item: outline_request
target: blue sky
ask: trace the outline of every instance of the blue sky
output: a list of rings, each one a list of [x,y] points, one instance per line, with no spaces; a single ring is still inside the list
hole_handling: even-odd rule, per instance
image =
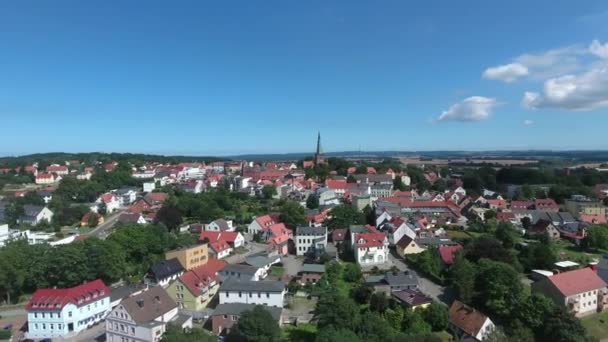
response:
[[[0,154],[64,151],[73,152],[100,151],[196,154],[272,153],[313,151],[317,131],[321,130],[325,151],[359,150],[553,149],[608,148],[608,24],[608,4],[604,1],[511,1],[507,2],[457,1],[255,1],[34,1],[0,2]]]

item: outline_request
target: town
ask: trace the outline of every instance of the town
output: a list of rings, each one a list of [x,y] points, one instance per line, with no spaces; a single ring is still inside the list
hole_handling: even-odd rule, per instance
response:
[[[472,165],[463,161],[436,163],[427,158],[341,158],[324,156],[319,133],[315,153],[304,160],[284,161],[209,160],[173,161],[167,156],[81,154],[82,160],[60,160],[64,155],[5,158],[0,166],[3,193],[0,210],[0,284],[2,337],[18,341],[364,341],[485,341],[582,341],[608,337],[608,229],[608,173],[604,168],[539,166],[540,161],[531,159],[517,165]]]

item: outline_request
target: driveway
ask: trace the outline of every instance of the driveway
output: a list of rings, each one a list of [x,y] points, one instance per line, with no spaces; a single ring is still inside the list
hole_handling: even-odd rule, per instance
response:
[[[105,334],[105,320],[96,325],[77,334],[78,335],[58,339],[54,338],[53,341],[57,340],[58,341],[73,342],[88,341],[101,342],[106,341]]]
[[[418,276],[420,289],[421,291],[432,298],[437,301],[442,302],[448,305],[450,304],[453,296],[447,288],[437,284],[432,281],[419,273],[416,272]],[[414,271],[401,259],[389,254],[389,260],[392,265],[396,266],[399,270],[404,271]]]
[[[287,255],[282,258],[282,262],[285,269],[285,274],[292,276],[296,276],[300,271],[302,268],[303,262],[301,259],[297,259],[295,256],[291,255]]]
[[[229,256],[224,259],[227,263],[231,264],[235,264],[240,263],[245,261],[248,256],[262,252],[266,250],[266,245],[252,242],[248,242],[244,247],[246,250],[246,252],[238,254],[233,254]]]

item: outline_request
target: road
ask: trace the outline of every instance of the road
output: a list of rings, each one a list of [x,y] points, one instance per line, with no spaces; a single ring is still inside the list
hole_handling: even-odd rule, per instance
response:
[[[235,264],[239,263],[244,262],[247,257],[254,254],[259,253],[266,250],[266,245],[249,241],[245,246],[246,252],[239,254],[233,254],[229,256],[224,259],[227,263],[231,264]]]
[[[105,239],[109,234],[108,230],[110,230],[118,220],[119,217],[122,212],[117,212],[107,218],[103,224],[101,224],[88,233],[87,235],[97,237],[101,239]]]
[[[4,311],[1,307],[0,310],[0,316],[5,317],[10,317],[17,316],[26,315],[26,310],[25,312],[24,308],[17,308],[13,307],[13,308],[5,310]]]
[[[419,280],[419,285],[421,291],[435,300],[450,305],[451,303],[452,296],[446,288],[433,282],[419,273],[417,273]],[[413,271],[404,261],[398,258],[391,254],[389,254],[389,261],[401,271]]]

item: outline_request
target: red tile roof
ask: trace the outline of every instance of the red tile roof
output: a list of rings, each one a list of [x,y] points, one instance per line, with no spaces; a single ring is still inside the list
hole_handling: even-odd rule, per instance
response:
[[[536,199],[534,202],[536,209],[543,208],[559,208],[559,207],[556,202],[552,199],[548,198],[549,199]]]
[[[66,172],[68,171],[68,167],[64,166],[55,166],[51,165],[46,167],[46,172]]]
[[[486,321],[488,317],[479,311],[462,303],[456,299],[452,304],[449,310],[449,319],[451,323],[459,328],[463,331],[472,336],[477,336]]]
[[[530,201],[512,201],[511,204],[511,208],[514,209],[527,209],[531,208],[534,204],[534,202]]]
[[[37,289],[26,306],[26,310],[32,310],[34,309],[38,311],[42,310],[59,311],[67,304],[71,303],[79,307],[98,300],[102,298],[110,296],[111,290],[104,284],[102,280],[98,279],[75,287],[63,289]]]
[[[548,278],[548,279],[564,296],[568,296],[601,288],[608,285],[598,276],[596,272],[589,268],[583,268],[581,269],[560,273]]]
[[[185,273],[181,276],[179,278],[184,285],[188,288],[193,295],[197,296],[201,294],[201,290],[208,286],[211,283],[218,280],[217,273],[226,266],[227,263],[223,260],[215,259],[209,259],[206,264],[195,268]]]
[[[457,252],[463,249],[463,247],[459,245],[452,245],[448,246],[439,246],[438,249],[441,258],[445,265],[451,265],[454,263],[455,255]]]
[[[222,241],[228,243],[234,243],[239,233],[237,232],[224,232],[208,231],[204,231],[200,233],[199,240],[201,240],[208,239],[210,243],[216,242],[220,242]]]
[[[347,181],[343,180],[337,180],[327,179],[325,183],[326,187],[330,189],[346,189],[355,187],[358,185],[355,183],[348,183]]]
[[[337,242],[344,241],[346,237],[347,231],[347,229],[334,229],[332,232],[332,240],[333,242]]]
[[[264,229],[268,228],[270,226],[275,223],[273,219],[270,215],[266,215],[255,218],[256,222]]]
[[[355,235],[356,246],[359,248],[374,247],[379,247],[383,246],[387,236],[383,233],[360,233]]]
[[[607,222],[606,216],[602,215],[595,215],[581,214],[580,213],[579,218],[581,221],[593,224],[606,224]]]

